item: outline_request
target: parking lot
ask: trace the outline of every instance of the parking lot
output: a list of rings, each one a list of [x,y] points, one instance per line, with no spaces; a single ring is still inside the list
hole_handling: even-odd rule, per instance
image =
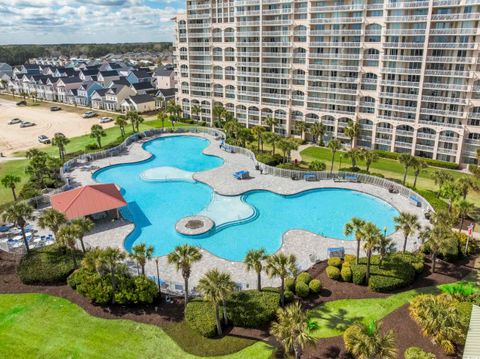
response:
[[[17,107],[15,103],[21,99],[14,101],[0,99],[0,152],[8,156],[15,152],[29,149],[33,147],[49,146],[40,144],[38,140],[38,135],[45,135],[52,138],[55,133],[60,132],[69,138],[89,133],[92,125],[99,123],[100,117],[96,117],[87,119],[82,118],[80,114],[76,112],[63,110],[55,112],[50,111],[48,107],[40,106]],[[28,121],[37,124],[32,127],[21,128],[19,124],[11,125],[7,123],[14,118],[18,118],[23,121]],[[103,128],[114,126],[113,122],[102,124]],[[65,108],[63,105],[58,106]]]

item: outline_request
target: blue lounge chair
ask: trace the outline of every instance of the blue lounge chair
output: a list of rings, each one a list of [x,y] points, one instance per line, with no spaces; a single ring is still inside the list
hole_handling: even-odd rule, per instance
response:
[[[305,181],[316,181],[317,179],[316,175],[313,173],[305,173],[304,176]]]
[[[239,180],[245,179],[249,178],[249,172],[244,170],[240,171],[238,171],[233,174],[233,177]]]
[[[421,202],[416,196],[412,195],[411,197],[410,195],[410,201],[417,207],[421,207]]]
[[[345,175],[345,180],[347,181],[354,182],[358,182],[358,177],[355,175]]]

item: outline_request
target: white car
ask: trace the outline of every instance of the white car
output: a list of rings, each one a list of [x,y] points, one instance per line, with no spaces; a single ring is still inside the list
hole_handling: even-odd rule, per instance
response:
[[[108,123],[113,121],[113,118],[109,117],[102,117],[101,119],[100,117],[99,123],[103,124],[104,123]]]
[[[47,137],[49,136],[44,135],[40,135],[39,137],[38,135],[38,141],[43,144],[47,144],[51,143],[51,140]]]
[[[91,118],[97,116],[97,113],[93,111],[87,111],[89,112],[85,112],[82,116],[84,118]]]
[[[11,120],[8,123],[8,125],[12,125],[21,123],[22,122],[19,118],[15,118]]]
[[[37,124],[27,121],[23,121],[20,125],[21,128],[30,127],[34,126]]]

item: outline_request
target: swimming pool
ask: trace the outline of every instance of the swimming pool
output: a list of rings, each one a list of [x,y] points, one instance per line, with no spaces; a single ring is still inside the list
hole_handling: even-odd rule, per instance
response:
[[[122,215],[136,225],[125,241],[125,247],[128,251],[136,243],[153,244],[157,256],[169,254],[177,245],[188,243],[205,249],[215,255],[228,260],[242,261],[249,249],[264,248],[270,255],[281,247],[283,233],[291,229],[302,229],[332,238],[347,239],[343,234],[344,226],[354,215],[373,222],[380,228],[386,227],[389,233],[394,231],[393,218],[399,213],[394,207],[375,197],[352,190],[330,188],[310,190],[293,195],[281,195],[265,190],[251,191],[238,196],[223,196],[216,194],[210,186],[196,181],[192,177],[193,173],[212,169],[221,166],[223,162],[222,158],[201,154],[209,144],[208,140],[192,136],[172,136],[159,138],[143,144],[144,149],[152,154],[151,159],[135,163],[114,165],[97,171],[94,175],[95,181],[103,183],[116,183],[121,188],[128,205],[121,209]],[[175,225],[181,218],[199,214],[214,219],[216,226],[207,233],[197,236],[187,236],[176,232]]]

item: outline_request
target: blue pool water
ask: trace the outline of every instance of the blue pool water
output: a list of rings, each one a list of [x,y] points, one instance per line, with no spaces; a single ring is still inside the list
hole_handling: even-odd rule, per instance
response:
[[[155,246],[155,255],[165,255],[172,251],[177,245],[186,243],[204,248],[215,255],[230,260],[242,260],[249,249],[264,247],[270,255],[280,248],[283,233],[291,229],[303,229],[329,237],[344,239],[343,230],[344,226],[354,215],[373,222],[381,228],[387,227],[389,233],[394,231],[393,217],[398,214],[397,210],[382,200],[359,192],[343,189],[316,189],[289,196],[279,195],[269,191],[253,191],[243,194],[238,201],[243,207],[242,201],[253,208],[254,215],[242,220],[226,223],[201,236],[190,237],[179,234],[175,229],[176,222],[184,217],[197,214],[209,206],[213,195],[213,188],[199,182],[183,180],[154,181],[141,179],[141,174],[146,170],[158,167],[174,167],[185,171],[196,172],[212,169],[222,165],[223,159],[201,153],[209,144],[208,140],[190,136],[173,136],[159,138],[145,144],[144,149],[153,154],[149,160],[131,164],[114,165],[95,172],[94,177],[97,182],[108,183],[113,182],[120,186],[128,205],[122,209],[122,215],[135,223],[135,230],[125,239],[125,246],[128,251],[133,244],[141,242]],[[234,206],[224,210],[235,211]]]

